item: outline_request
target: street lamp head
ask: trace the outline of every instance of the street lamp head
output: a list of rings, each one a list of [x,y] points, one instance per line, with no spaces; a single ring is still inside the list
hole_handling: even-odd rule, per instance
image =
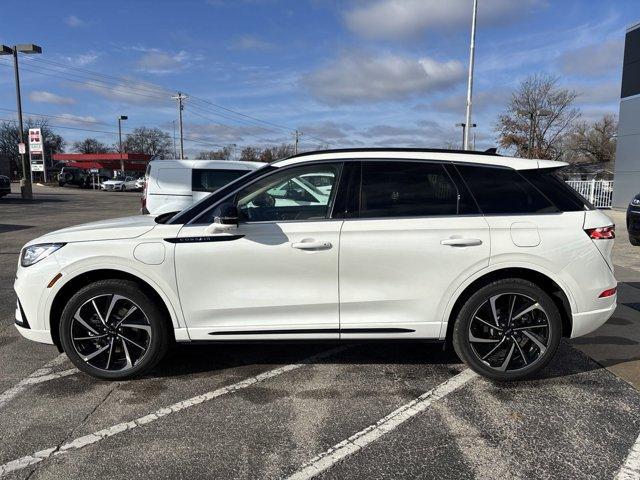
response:
[[[41,54],[43,49],[39,46],[34,44],[18,44],[20,45],[16,45],[15,49],[19,52],[27,54]]]
[[[0,55],[11,55],[13,54],[13,50],[11,47],[4,45],[0,45]]]
[[[125,115],[121,115],[120,117],[119,115],[119,120],[127,120],[128,118],[129,117]]]

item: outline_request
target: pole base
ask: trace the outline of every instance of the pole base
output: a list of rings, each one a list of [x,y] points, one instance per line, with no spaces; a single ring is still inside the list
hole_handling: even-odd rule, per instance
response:
[[[27,184],[27,183],[23,178],[20,182],[21,197],[24,199],[31,200],[33,199],[33,195],[32,188],[31,184]]]

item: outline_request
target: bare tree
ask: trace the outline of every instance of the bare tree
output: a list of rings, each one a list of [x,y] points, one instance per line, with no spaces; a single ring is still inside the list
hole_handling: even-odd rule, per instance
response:
[[[616,144],[617,120],[615,116],[611,114],[605,114],[601,119],[592,123],[584,122],[577,123],[567,137],[566,147],[567,153],[565,159],[572,163],[600,163],[611,162],[615,160]]]
[[[123,151],[129,153],[142,153],[157,156],[161,158],[171,157],[173,153],[173,149],[171,136],[167,133],[157,128],[138,127],[131,132],[123,143]],[[115,151],[119,150],[116,146]]]
[[[260,153],[259,150],[253,147],[248,146],[242,149],[240,157],[240,160],[245,161],[258,161]]]
[[[227,160],[231,159],[232,155],[232,147],[227,146],[219,150],[201,151],[196,157],[196,159],[207,160]]]
[[[565,135],[580,115],[580,111],[573,106],[578,93],[574,91],[558,87],[558,78],[544,74],[537,74],[527,77],[512,94],[512,98],[506,110],[499,118],[496,128],[498,135],[498,141],[501,147],[514,151],[517,156],[533,158],[556,159],[562,157],[562,147]]]
[[[111,147],[101,142],[94,138],[87,138],[81,141],[74,142],[73,147],[74,150],[79,153],[86,154],[107,153],[112,151]]]

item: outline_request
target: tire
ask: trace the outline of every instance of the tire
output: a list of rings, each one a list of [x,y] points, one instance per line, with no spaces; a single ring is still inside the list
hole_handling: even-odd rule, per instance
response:
[[[515,381],[533,377],[549,364],[556,352],[562,335],[562,321],[557,307],[548,294],[535,284],[523,279],[513,278],[496,281],[484,286],[470,296],[464,304],[456,318],[453,330],[453,345],[457,354],[472,370],[489,379],[496,381]]]
[[[629,235],[629,240],[632,246],[640,246],[640,237],[636,237],[631,235]]]
[[[78,369],[94,377],[107,380],[121,380],[140,376],[152,369],[164,356],[168,348],[169,339],[168,322],[164,313],[155,305],[153,300],[134,281],[115,279],[108,279],[89,284],[72,296],[63,310],[59,327],[59,336],[63,350]]]

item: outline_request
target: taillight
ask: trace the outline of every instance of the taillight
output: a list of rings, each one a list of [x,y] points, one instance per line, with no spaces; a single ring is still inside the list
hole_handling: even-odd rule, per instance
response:
[[[618,287],[613,287],[615,288],[608,289],[603,291],[599,296],[599,298],[604,298],[612,296],[616,294],[617,288]]]
[[[597,240],[604,239],[615,239],[615,225],[608,226],[588,229],[584,229],[591,239]]]

